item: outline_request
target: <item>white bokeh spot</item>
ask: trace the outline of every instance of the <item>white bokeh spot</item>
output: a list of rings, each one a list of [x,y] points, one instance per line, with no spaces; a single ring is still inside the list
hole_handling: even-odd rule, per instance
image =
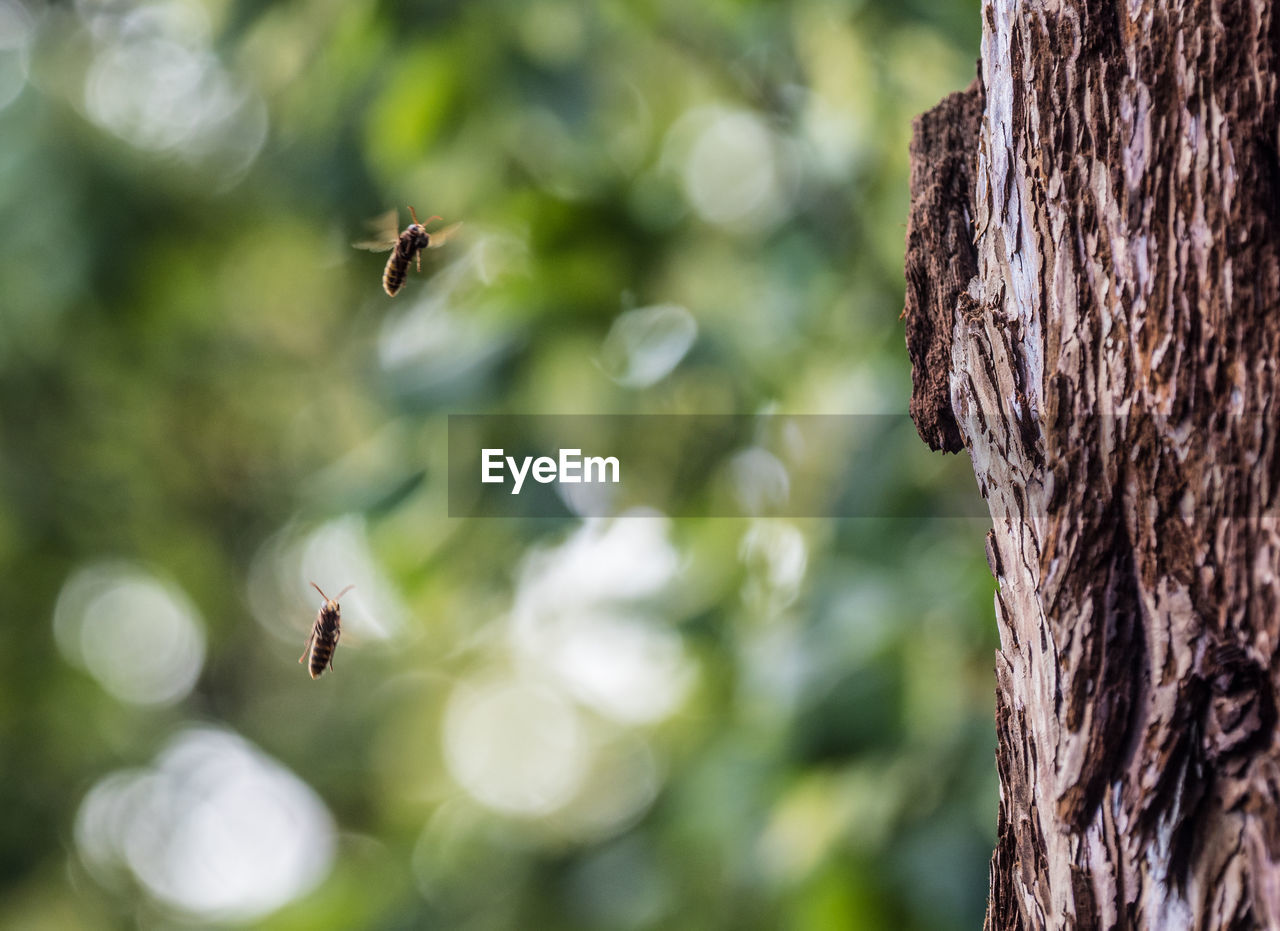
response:
[[[56,604],[54,616],[55,637],[65,659],[89,672],[107,692],[120,700],[135,704],[169,704],[189,694],[201,671],[205,656],[204,622],[193,604],[176,585],[159,579],[132,563],[104,562],[82,567],[64,583]]]
[[[80,855],[95,873],[127,868],[155,899],[183,913],[205,920],[247,922],[259,919],[314,888],[330,870],[335,850],[335,828],[326,807],[307,785],[233,732],[200,727],[189,729],[172,740],[149,768],[116,772],[99,781],[84,798],[76,818],[75,833]]]

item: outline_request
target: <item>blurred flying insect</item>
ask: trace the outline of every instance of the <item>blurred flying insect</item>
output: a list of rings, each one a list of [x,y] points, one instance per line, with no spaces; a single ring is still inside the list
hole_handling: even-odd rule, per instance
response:
[[[445,244],[460,227],[460,222],[429,233],[423,224],[418,221],[414,208],[410,205],[409,210],[413,221],[404,231],[397,234],[398,224],[398,211],[394,209],[370,222],[376,232],[374,238],[353,243],[354,247],[374,251],[394,249],[385,266],[382,280],[383,288],[389,296],[395,296],[404,284],[410,262],[414,262],[421,272],[421,251],[430,248],[437,248]],[[434,216],[425,221],[429,223],[442,218]]]
[[[318,613],[299,663],[310,661],[308,667],[311,678],[318,678],[324,671],[326,667],[333,669],[332,660],[341,632],[339,599],[355,586],[349,585],[332,600],[313,581],[311,584],[325,600]]]

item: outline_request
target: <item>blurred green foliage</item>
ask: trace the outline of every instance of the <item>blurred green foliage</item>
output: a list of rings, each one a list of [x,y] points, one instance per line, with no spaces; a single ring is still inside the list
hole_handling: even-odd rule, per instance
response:
[[[936,489],[939,517],[847,520],[449,519],[445,505],[446,413],[903,413],[910,389],[900,312],[910,118],[973,76],[979,25],[977,0],[764,0],[251,2],[0,0],[0,345],[0,550],[8,618],[0,632],[0,927],[64,929],[221,924],[299,928],[974,928],[981,922],[995,822],[991,591],[979,522],[951,517],[947,496],[977,496],[966,461],[931,454],[914,438],[884,444],[883,469],[829,480],[884,501]],[[406,203],[466,225],[391,302],[378,288],[383,258],[350,249],[367,217]],[[318,604],[307,578],[332,591],[356,581],[335,672],[313,683],[294,662]],[[282,812],[293,813],[261,838],[283,845],[252,876],[223,877],[223,855]],[[694,336],[665,366],[633,356],[673,353],[669,320]],[[218,806],[238,797],[260,804],[247,826]],[[271,793],[220,795],[266,771]],[[659,305],[638,337],[618,321]]]

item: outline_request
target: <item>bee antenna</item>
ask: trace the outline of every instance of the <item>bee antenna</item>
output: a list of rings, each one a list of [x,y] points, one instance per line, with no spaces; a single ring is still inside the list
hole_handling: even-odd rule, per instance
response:
[[[443,218],[438,215],[436,215],[427,219],[422,225],[432,222],[434,220],[442,220]]]
[[[328,597],[320,588],[314,581],[310,582],[310,583],[322,596],[328,602]]]
[[[336,601],[340,600],[345,594],[355,588],[355,584],[351,584],[342,590],[333,600]]]
[[[412,218],[415,225],[420,225],[417,220],[416,213],[413,207],[409,206],[408,208],[410,212]]]

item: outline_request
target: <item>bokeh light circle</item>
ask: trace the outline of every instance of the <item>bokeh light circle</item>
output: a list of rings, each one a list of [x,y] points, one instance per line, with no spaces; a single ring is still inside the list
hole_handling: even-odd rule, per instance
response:
[[[100,875],[127,868],[155,899],[181,912],[208,920],[248,922],[262,917],[315,887],[331,868],[335,845],[335,828],[326,807],[305,783],[234,733],[199,726],[185,731],[168,744],[150,767],[113,773],[98,782],[84,798],[77,815],[75,831],[79,852],[89,868]]]
[[[90,673],[104,689],[119,700],[135,704],[169,704],[190,693],[202,669],[205,656],[204,624],[196,608],[179,587],[129,563],[105,562],[82,567],[64,583],[55,606],[54,623],[56,639],[65,658]]]
[[[576,708],[548,687],[517,678],[495,678],[461,683],[452,694],[446,711],[444,733],[445,758],[451,774],[468,793],[488,807],[511,815],[543,816],[558,810],[572,800],[587,770],[589,751]]]

